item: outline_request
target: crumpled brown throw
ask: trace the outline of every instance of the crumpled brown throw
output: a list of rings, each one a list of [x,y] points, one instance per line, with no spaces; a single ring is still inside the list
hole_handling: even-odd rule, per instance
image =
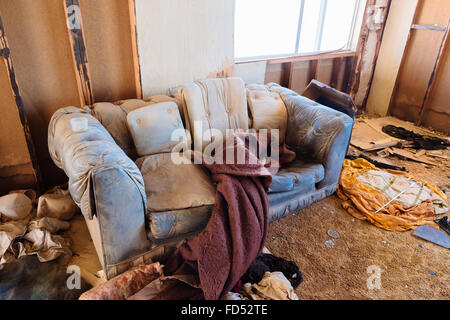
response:
[[[215,163],[211,165],[204,163],[205,167],[211,171],[212,179],[217,183],[217,187],[214,210],[207,226],[199,235],[183,244],[169,257],[164,270],[165,274],[198,274],[205,299],[214,300],[221,298],[234,287],[253,261],[263,249],[268,229],[268,220],[269,206],[267,196],[267,192],[272,180],[270,172],[258,161],[257,156],[251,153],[248,146],[248,138],[250,134],[240,133],[234,135],[234,144],[228,144],[228,150],[225,142],[223,155],[226,160],[226,154],[234,149],[235,160],[239,149],[245,153],[245,164],[220,164]]]

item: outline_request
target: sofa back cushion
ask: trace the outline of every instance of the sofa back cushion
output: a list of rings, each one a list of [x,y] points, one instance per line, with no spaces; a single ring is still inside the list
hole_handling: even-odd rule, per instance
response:
[[[164,102],[175,102],[181,110],[181,102],[174,98],[164,95],[157,95],[142,99],[129,99],[117,101],[112,103],[106,102],[96,103],[90,106],[91,114],[101,123],[114,139],[117,144],[127,155],[129,157],[134,160],[137,158],[137,154],[132,137],[128,129],[127,122],[127,114],[136,109],[157,103]]]
[[[135,109],[127,114],[127,124],[135,145],[137,153],[140,157],[165,152],[171,152],[174,147],[181,141],[172,139],[172,133],[178,129],[182,135],[181,140],[187,144],[186,136],[184,133],[184,128],[177,105],[173,102],[163,102]]]
[[[199,81],[186,85],[180,87],[180,91],[184,104],[184,114],[187,128],[191,133],[195,148],[203,149],[213,141],[214,132],[211,132],[211,128],[217,130],[225,137],[227,129],[235,129],[247,130],[249,127],[246,94],[244,83],[241,78],[221,78],[219,79],[208,79]]]
[[[281,146],[284,142],[287,124],[287,113],[286,108],[279,94],[275,92],[271,92],[266,89],[261,88],[257,89],[247,88],[248,105],[251,113],[252,121],[252,128],[257,130],[266,129],[270,132],[270,129],[279,129],[279,143]]]

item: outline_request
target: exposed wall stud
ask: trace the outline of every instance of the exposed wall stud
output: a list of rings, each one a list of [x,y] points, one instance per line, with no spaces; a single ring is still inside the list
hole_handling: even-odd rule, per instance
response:
[[[429,106],[429,102],[432,90],[436,82],[435,80],[440,68],[442,64],[442,58],[447,48],[448,42],[448,36],[449,30],[450,20],[449,20],[442,39],[439,49],[434,67],[430,77],[425,95],[423,101],[419,114],[419,118],[417,122],[419,125],[423,125],[425,113]]]
[[[69,35],[78,75],[79,90],[83,100],[82,104],[91,105],[94,103],[93,92],[90,78],[86,48],[83,35],[81,13],[78,0],[65,0],[65,9],[67,17],[67,24]]]
[[[142,91],[142,82],[140,70],[139,54],[137,39],[136,13],[135,4],[135,0],[128,0],[130,20],[130,25],[133,59],[134,72],[136,87],[136,97],[141,99],[143,98]]]

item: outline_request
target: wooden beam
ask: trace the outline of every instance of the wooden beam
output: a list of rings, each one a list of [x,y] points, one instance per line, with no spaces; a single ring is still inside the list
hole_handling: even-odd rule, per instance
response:
[[[358,57],[347,57],[345,62],[344,74],[342,84],[340,91],[342,91],[345,93],[349,94],[351,89],[351,80],[354,75],[354,70],[356,66],[357,58]]]
[[[337,86],[342,67],[343,58],[335,58],[337,59],[333,59],[332,73],[331,75],[330,86],[336,89],[337,89]]]
[[[32,140],[31,133],[27,119],[25,113],[23,101],[21,96],[19,87],[17,82],[16,77],[14,66],[12,61],[4,27],[1,16],[0,17],[0,60],[5,64],[9,79],[10,83],[11,90],[14,97],[22,127],[23,127],[24,134],[29,153],[34,175],[37,183],[38,191],[42,188],[43,182],[38,163],[35,148]]]
[[[434,67],[430,77],[426,91],[421,108],[419,114],[419,118],[416,124],[423,125],[425,113],[429,107],[430,97],[436,82],[435,80],[438,72],[442,65],[442,58],[446,50],[448,43],[448,35],[449,31],[450,19],[449,20],[446,29],[441,42]]]
[[[308,76],[308,80],[307,84],[308,84],[313,80],[317,78],[317,73],[319,65],[319,60],[312,60],[311,62],[310,60],[309,72]]]
[[[292,80],[293,68],[294,63],[292,62],[281,63],[282,71],[282,80],[281,78],[282,85],[281,83],[282,86],[290,89],[292,84]]]
[[[405,45],[400,64],[393,90],[386,115],[392,115],[392,110],[393,112],[395,98],[398,92],[399,85],[399,81],[400,77],[399,76],[403,69],[405,64],[405,59],[406,53],[407,53],[410,46],[412,34],[411,30],[415,30],[411,27],[414,25],[418,18],[423,7],[423,2],[419,0],[415,9],[415,10],[411,25]]]
[[[327,52],[316,54],[302,55],[285,57],[277,58],[270,58],[240,61],[235,61],[238,63],[242,63],[262,61],[267,61],[267,64],[276,64],[289,62],[308,61],[315,60],[330,59],[348,57],[357,55],[357,53],[353,51],[339,51],[337,52]]]
[[[360,37],[360,41],[358,44],[358,60],[355,69],[350,80],[351,84],[350,91],[350,95],[354,98],[362,95],[357,94],[362,90],[364,90],[364,97],[362,101],[355,101],[358,107],[364,108],[370,91],[370,87],[373,80],[376,64],[379,52],[390,7],[391,0],[385,0],[385,6],[377,7],[380,1],[381,0],[369,0],[366,4],[365,12]],[[379,26],[375,29],[372,28],[368,22],[369,17],[376,16],[375,12],[369,16],[368,11],[371,8],[382,8],[383,10],[382,14],[384,18],[382,22],[378,22]],[[366,52],[368,42],[370,38],[371,31],[376,32],[376,45],[372,55]],[[370,67],[367,73],[368,77],[362,77],[362,72],[367,68],[363,68],[370,63]],[[361,88],[361,79],[365,79],[363,78],[369,79],[367,85]]]
[[[135,0],[128,0],[129,11],[130,21],[130,27],[132,47],[134,72],[136,87],[136,96],[139,100],[143,98],[142,93],[142,82],[140,70],[139,53],[137,39],[136,13],[135,4]]]
[[[77,80],[79,87],[80,96],[82,97],[83,104],[88,105],[92,105],[94,101],[92,86],[90,76],[87,56],[82,27],[82,22],[81,11],[78,0],[65,0],[64,3],[65,12],[67,17],[67,25],[69,37],[72,47],[72,51],[78,76]]]

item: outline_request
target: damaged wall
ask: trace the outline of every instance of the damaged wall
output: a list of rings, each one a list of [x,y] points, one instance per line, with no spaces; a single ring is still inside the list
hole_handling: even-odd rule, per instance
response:
[[[136,10],[137,35],[142,79],[143,96],[147,97],[154,94],[166,93],[169,88],[198,79],[209,77],[224,76],[232,76],[234,51],[233,39],[234,23],[234,0],[194,0],[190,1],[178,0],[135,0]]]
[[[448,48],[448,29],[450,13],[450,2],[446,0],[439,0],[429,1],[419,0],[403,58],[389,109],[389,113],[402,119],[432,127],[450,134],[450,111],[448,107],[448,89],[450,85],[450,66]]]
[[[94,98],[95,102],[112,101],[129,98],[134,98],[140,96],[140,86],[139,71],[134,71],[138,66],[134,59],[135,44],[132,40],[132,34],[135,30],[130,27],[135,22],[130,21],[130,10],[133,10],[132,15],[134,15],[134,6],[133,1],[125,0],[79,0],[82,18],[86,46]]]
[[[18,0],[14,1],[0,0],[0,11],[8,39],[11,55],[15,68],[17,80],[21,89],[25,113],[30,125],[31,135],[35,146],[40,168],[44,177],[54,177],[57,170],[50,158],[47,145],[47,129],[50,118],[59,107],[70,105],[81,106],[82,102],[79,95],[71,49],[67,33],[66,18],[62,1],[36,1]]]
[[[18,110],[11,86],[10,80],[6,66],[0,57],[0,108],[3,112],[0,121],[0,196],[12,188],[16,188],[33,187],[36,183],[36,179],[27,145],[23,126],[22,126]]]
[[[47,133],[49,120],[57,109],[71,105],[83,108],[85,103],[73,47],[69,34],[67,15],[76,20],[75,11],[83,17],[81,25],[75,28],[77,32],[82,32],[84,37],[92,92],[95,101],[113,101],[121,99],[140,97],[141,90],[135,38],[134,11],[134,0],[79,0],[53,0],[39,1],[17,0],[0,0],[0,12],[8,37],[11,56],[15,65],[17,81],[21,90],[25,115],[30,125],[31,136],[34,144],[43,181],[49,186],[63,182],[66,178],[63,172],[55,166],[49,156],[47,144]],[[2,153],[9,154],[11,150],[2,147]],[[15,171],[30,172],[26,167]],[[74,4],[77,10],[66,10]]]
[[[384,116],[387,114],[389,105],[405,48],[409,32],[416,8],[417,4],[417,0],[398,0],[392,2],[389,13],[382,41],[372,84],[370,90],[366,108],[369,113]]]

